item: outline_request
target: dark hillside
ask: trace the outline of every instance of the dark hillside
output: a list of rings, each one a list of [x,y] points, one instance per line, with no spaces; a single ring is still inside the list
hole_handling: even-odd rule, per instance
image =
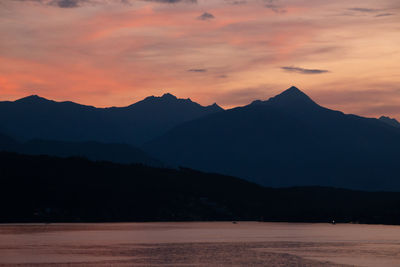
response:
[[[400,224],[400,193],[363,192],[321,187],[304,187],[275,189],[263,187],[234,177],[205,173],[187,169],[176,170],[148,167],[141,165],[125,165],[106,162],[93,162],[79,158],[64,159],[46,156],[28,156],[1,152],[0,157],[0,222],[61,222],[151,221],[223,220],[253,220],[307,222],[328,222],[333,219],[339,222],[350,222]]]

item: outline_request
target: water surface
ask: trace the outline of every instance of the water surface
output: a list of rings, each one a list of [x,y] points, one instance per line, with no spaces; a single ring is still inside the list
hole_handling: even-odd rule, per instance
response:
[[[400,226],[342,224],[309,224],[242,222],[235,224],[231,222],[196,222],[192,223],[124,223],[102,224],[12,224],[0,225],[0,266],[376,266],[389,267],[400,266]]]

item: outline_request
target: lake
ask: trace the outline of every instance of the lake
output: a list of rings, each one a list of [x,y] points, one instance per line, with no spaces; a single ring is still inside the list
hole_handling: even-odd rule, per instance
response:
[[[400,266],[400,226],[341,224],[277,223],[247,222],[186,222],[178,223],[126,223],[72,224],[0,224],[0,266],[375,266]]]

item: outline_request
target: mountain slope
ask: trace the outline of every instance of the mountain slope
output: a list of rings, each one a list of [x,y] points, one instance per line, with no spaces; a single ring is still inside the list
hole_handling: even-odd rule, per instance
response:
[[[203,170],[238,176],[268,186],[288,186],[319,185],[371,190],[400,190],[400,185],[398,160],[400,156],[400,131],[376,119],[369,119],[323,108],[317,104],[297,88],[292,87],[281,94],[266,101],[256,101],[247,106],[224,111],[180,125],[144,146],[149,153],[172,164]]]
[[[0,123],[2,132],[22,140],[39,139],[71,141],[93,141],[109,143],[127,143],[137,145],[149,140],[162,134],[180,123],[223,110],[216,104],[206,107],[193,102],[189,99],[179,99],[170,94],[166,94],[161,97],[149,97],[137,103],[127,107],[99,108],[77,104],[72,102],[56,102],[34,95],[12,102],[0,102]]]
[[[379,120],[388,124],[397,128],[400,128],[400,124],[396,119],[385,116],[381,116],[379,119]]]

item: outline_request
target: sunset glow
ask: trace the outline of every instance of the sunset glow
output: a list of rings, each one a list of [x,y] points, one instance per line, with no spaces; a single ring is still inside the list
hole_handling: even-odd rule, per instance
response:
[[[12,100],[33,94],[60,101],[68,100],[101,107],[129,105],[150,95],[161,95],[166,92],[207,105],[215,102],[226,108],[247,104],[256,99],[266,99],[293,85],[300,88],[320,104],[349,113],[375,117],[385,115],[400,118],[400,2],[396,0],[334,0],[214,0],[183,1],[175,0],[138,1],[120,0],[1,0],[0,8],[0,100]]]

